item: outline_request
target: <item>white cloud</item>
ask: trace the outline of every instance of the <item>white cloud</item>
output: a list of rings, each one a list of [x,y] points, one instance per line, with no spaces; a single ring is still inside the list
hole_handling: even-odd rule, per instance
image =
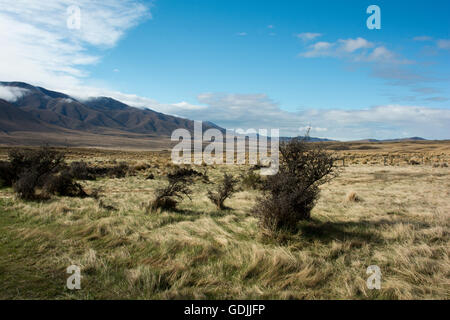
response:
[[[1,86],[0,84],[0,99],[2,99],[10,102],[14,102],[25,95],[28,91],[27,89],[17,87],[5,86]]]
[[[79,0],[75,2],[70,0],[48,0],[44,1],[22,0],[18,1],[0,0],[0,41],[2,45],[0,52],[0,79],[4,81],[22,81],[70,93],[96,91],[83,85],[83,81],[88,74],[84,67],[100,62],[100,57],[96,54],[92,54],[89,49],[93,47],[101,48],[109,48],[115,46],[127,30],[146,18],[150,18],[149,9],[140,2],[132,0],[119,0],[99,1]],[[81,20],[80,29],[68,29],[67,24],[68,15],[67,8],[75,3],[81,11]]]
[[[311,58],[325,56],[330,56],[333,54],[332,53],[329,49],[335,44],[333,44],[329,42],[318,42],[309,46],[309,50],[299,55],[307,58]]]
[[[249,35],[245,32],[240,32],[236,34],[239,36],[245,36]]]
[[[370,61],[389,61],[387,62],[395,61],[395,54],[387,49],[383,46],[381,46],[376,48],[369,54],[368,59]]]
[[[359,49],[370,48],[374,46],[374,44],[361,37],[359,37],[355,39],[338,40],[342,45],[342,49],[343,51],[351,53]]]
[[[371,75],[380,78],[390,81],[390,84],[396,84],[409,85],[423,81],[425,81],[425,77],[405,68],[405,66],[415,64],[415,61],[410,60],[400,57],[399,55],[382,45],[378,45],[363,38],[359,37],[354,39],[339,39],[333,42],[319,41],[308,46],[305,51],[301,52],[299,56],[305,58],[311,58],[326,57],[344,60],[351,63],[356,63],[360,66],[368,66]]]
[[[307,58],[326,57],[342,58],[357,62],[377,62],[387,64],[393,64],[397,65],[402,64],[409,64],[414,62],[405,59],[401,59],[393,52],[382,46],[377,46],[373,43],[363,38],[359,37],[354,39],[339,39],[334,42],[328,42],[322,41],[309,45],[307,50],[299,54],[300,56]]]
[[[316,33],[306,32],[304,33],[296,34],[296,37],[304,41],[309,41],[321,36],[323,35],[320,33]]]
[[[179,108],[183,110],[202,110],[208,108],[205,106],[194,105],[184,101],[183,102],[171,104],[173,105],[170,105],[176,108]]]
[[[440,39],[442,40],[438,40],[437,43],[438,48],[443,49],[450,49],[450,40],[448,39]]]
[[[295,112],[285,111],[274,101],[264,94],[240,94],[206,93],[198,96],[198,101],[205,106],[202,110],[188,109],[172,109],[177,114],[192,119],[210,121],[227,128],[256,129],[279,128],[282,135],[293,136],[301,134],[298,128],[312,127],[311,136],[316,136],[344,140],[352,140],[370,138],[384,139],[411,136],[421,136],[427,138],[450,138],[450,110],[443,108],[430,108],[422,106],[409,106],[395,105],[377,106],[366,109],[345,110],[341,109],[312,109]]]

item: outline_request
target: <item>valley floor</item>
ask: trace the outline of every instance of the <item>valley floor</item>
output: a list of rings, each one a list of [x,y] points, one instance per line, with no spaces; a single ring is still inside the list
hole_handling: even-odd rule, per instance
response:
[[[24,202],[16,198],[11,189],[0,189],[0,299],[336,299],[450,299],[449,227],[450,223],[450,172],[448,167],[414,166],[353,165],[344,168],[340,176],[323,187],[321,197],[312,214],[313,220],[301,223],[298,233],[276,240],[263,236],[250,211],[259,192],[252,190],[242,190],[226,202],[227,210],[219,211],[207,200],[206,191],[212,186],[199,181],[195,184],[192,202],[184,199],[178,212],[147,213],[146,208],[156,187],[164,183],[162,168],[154,166],[138,175],[119,179],[103,179],[81,182],[87,190],[102,188],[101,200],[57,197],[45,202]],[[71,265],[81,266],[81,290],[66,289],[66,268]],[[378,265],[381,271],[381,290],[368,290],[366,283],[368,265]],[[212,182],[218,181],[225,170],[237,175],[248,168],[243,166],[224,166],[207,169]],[[356,192],[356,201],[346,201],[346,194]],[[155,172],[155,180],[144,179],[150,172]]]

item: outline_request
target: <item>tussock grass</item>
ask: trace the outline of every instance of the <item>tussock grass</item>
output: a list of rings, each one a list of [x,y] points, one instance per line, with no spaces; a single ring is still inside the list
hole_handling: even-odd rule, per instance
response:
[[[338,178],[322,187],[321,197],[313,211],[311,220],[300,222],[297,234],[280,234],[278,238],[269,238],[261,234],[257,221],[250,212],[258,194],[258,190],[246,189],[238,192],[226,202],[227,208],[219,211],[206,196],[211,185],[198,180],[193,186],[193,200],[183,199],[176,211],[163,210],[150,214],[145,211],[157,188],[164,184],[165,159],[156,155],[148,160],[138,159],[141,170],[135,175],[117,179],[104,178],[81,182],[86,191],[101,188],[99,199],[58,197],[44,202],[25,202],[16,198],[11,189],[0,189],[0,299],[117,299],[121,298],[142,299],[329,299],[450,299],[449,225],[450,205],[449,199],[450,181],[448,168],[417,166],[347,166]],[[216,166],[207,170],[210,181],[217,184],[226,172],[238,176],[249,169],[244,166]],[[72,264],[79,265],[82,273],[81,290],[71,291],[65,288],[67,267]],[[381,290],[368,290],[366,284],[366,267],[377,264],[382,272]],[[346,202],[342,200],[355,189],[363,201]],[[155,173],[155,179],[145,179],[150,171]],[[374,179],[374,171],[383,175]],[[107,210],[106,206],[113,206],[116,210]],[[119,161],[128,161],[124,155]]]

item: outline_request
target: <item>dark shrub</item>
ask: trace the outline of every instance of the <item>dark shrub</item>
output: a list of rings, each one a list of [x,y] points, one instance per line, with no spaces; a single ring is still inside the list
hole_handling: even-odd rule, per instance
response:
[[[64,163],[64,154],[60,152],[53,150],[48,147],[43,147],[34,150],[30,149],[14,149],[9,152],[9,159],[12,170],[17,178],[23,172],[32,170],[40,177],[50,173],[56,172]]]
[[[80,162],[72,162],[70,165],[69,173],[76,179],[81,180],[96,180],[96,173],[95,169],[91,168],[87,163],[83,161],[78,161]]]
[[[78,162],[72,162],[69,167],[69,172],[73,175],[75,179],[82,180],[94,180],[98,177],[123,178],[128,175],[132,175],[136,171],[134,167],[130,167],[126,162],[122,162],[113,166],[91,166],[87,163],[83,161]]]
[[[207,174],[207,169],[205,169],[203,173],[195,170],[191,168],[179,168],[173,172],[168,174],[168,177],[174,178],[181,177],[189,178],[193,180],[200,180],[205,183],[210,183],[209,178]]]
[[[208,192],[208,197],[217,207],[217,208],[221,210],[224,209],[224,202],[227,198],[231,197],[232,194],[236,192],[235,188],[238,181],[234,179],[232,175],[229,175],[225,173],[222,182],[217,186],[217,190],[215,192],[209,191]]]
[[[298,221],[310,218],[310,213],[318,198],[319,194],[319,186],[332,178],[336,172],[332,155],[326,152],[319,144],[306,142],[307,137],[303,139],[295,138],[287,142],[280,144],[280,164],[278,173],[268,177],[264,187],[264,197],[259,198],[254,209],[255,214],[259,217],[261,226],[266,229],[273,231],[284,229],[295,229]]]
[[[159,208],[166,209],[175,209],[178,203],[178,201],[182,200],[185,196],[189,198],[192,192],[190,188],[193,182],[194,170],[182,168],[178,168],[174,172],[167,174],[169,184],[165,188],[161,188],[156,190],[156,196],[154,200],[150,206],[150,210],[154,210]]]
[[[170,179],[183,179],[193,177],[201,177],[203,174],[193,169],[189,168],[179,168],[177,169],[171,173],[170,173],[166,176]]]
[[[4,161],[0,161],[0,187],[11,187],[16,177],[9,162]]]
[[[107,176],[114,178],[122,178],[126,176],[128,172],[129,173],[130,173],[130,169],[128,164],[124,162],[122,162],[117,165],[110,168],[109,168]]]
[[[64,166],[64,154],[46,147],[41,147],[40,149],[34,150],[26,150],[18,149],[12,150],[9,154],[11,172],[13,176],[13,185],[14,189],[21,198],[31,200],[36,198],[36,189],[42,187],[47,179],[58,171],[62,167]]]
[[[86,197],[88,196],[80,184],[74,181],[74,177],[69,171],[63,171],[59,174],[50,176],[46,179],[43,189],[47,194],[52,195],[56,195],[72,197]]]
[[[0,162],[0,177],[5,180],[5,184],[12,185],[15,191],[20,198],[27,200],[47,199],[52,195],[56,195],[76,197],[84,197],[88,196],[81,186],[74,181],[76,174],[79,179],[90,179],[94,178],[90,172],[88,166],[83,162],[72,163],[68,168],[64,161],[64,154],[46,147],[42,147],[39,149],[20,149],[14,150],[9,153],[10,163]]]
[[[21,199],[28,200],[35,200],[39,197],[36,194],[37,181],[39,180],[37,174],[31,171],[29,172],[25,172],[21,174],[17,180],[13,184],[14,190]],[[44,196],[40,197],[44,199]]]

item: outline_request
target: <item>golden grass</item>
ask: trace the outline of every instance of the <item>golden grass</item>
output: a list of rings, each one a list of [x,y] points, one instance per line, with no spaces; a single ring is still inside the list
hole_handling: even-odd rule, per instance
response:
[[[79,154],[97,164],[112,160],[125,161],[141,168],[137,175],[121,179],[102,179],[82,183],[87,190],[101,187],[100,201],[91,198],[83,199],[61,197],[45,202],[25,202],[17,200],[10,189],[0,190],[0,213],[3,217],[0,227],[0,279],[3,286],[0,290],[0,298],[93,299],[131,298],[136,299],[225,299],[450,299],[449,227],[450,223],[450,173],[448,168],[428,165],[387,166],[381,165],[351,165],[344,168],[342,174],[332,182],[323,186],[322,195],[312,214],[313,220],[300,223],[298,233],[277,239],[263,237],[259,229],[257,221],[250,213],[259,192],[251,190],[243,190],[224,202],[230,209],[218,211],[206,196],[209,185],[198,181],[194,186],[193,201],[184,200],[176,212],[164,211],[147,215],[146,209],[155,189],[165,182],[163,176],[169,165],[167,154],[96,153],[96,157]],[[66,269],[71,264],[80,265],[82,272],[81,290],[73,291],[65,289]],[[218,182],[226,171],[237,176],[246,170],[247,166],[207,166],[211,182]],[[369,290],[366,285],[366,267],[377,264],[382,271],[381,290]],[[150,172],[155,174],[155,180],[145,180]]]

